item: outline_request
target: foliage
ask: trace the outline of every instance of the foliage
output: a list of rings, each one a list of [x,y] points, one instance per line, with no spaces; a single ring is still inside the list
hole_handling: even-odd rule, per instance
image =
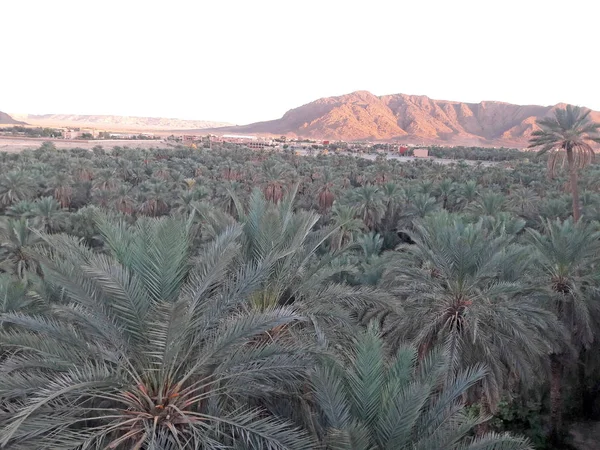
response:
[[[600,169],[593,162],[577,174],[581,218],[571,219],[572,172],[546,178],[545,159],[508,149],[432,148],[430,152],[457,162],[369,160],[341,154],[299,157],[291,152],[250,151],[226,144],[203,150],[181,147],[142,149],[124,147],[62,150],[47,142],[37,150],[0,155],[0,438],[6,448],[216,449],[370,448],[525,448],[525,441],[501,433],[527,435],[535,446],[547,445],[549,426],[568,427],[555,419],[564,411],[566,420],[590,417],[586,405],[600,399],[598,344]],[[439,413],[440,427],[434,431],[423,421]],[[447,447],[430,441],[443,438],[457,438]],[[488,160],[484,165],[460,160],[466,159]]]
[[[372,323],[366,332],[357,337],[347,356],[349,361],[347,367],[336,361],[327,361],[315,369],[311,379],[316,402],[320,413],[320,422],[325,448],[338,450],[413,449],[520,449],[530,448],[526,440],[502,434],[488,433],[473,437],[472,430],[487,419],[483,415],[467,415],[463,399],[465,392],[485,376],[485,369],[480,366],[469,368],[447,379],[450,362],[447,356],[434,352],[419,358],[415,347],[403,347],[388,361],[385,354],[384,342]]]

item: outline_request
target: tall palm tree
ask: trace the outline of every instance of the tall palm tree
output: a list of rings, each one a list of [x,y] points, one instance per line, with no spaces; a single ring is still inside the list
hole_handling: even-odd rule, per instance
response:
[[[319,427],[323,448],[329,450],[439,450],[496,449],[501,450],[531,449],[526,439],[491,433],[473,438],[472,430],[478,425],[486,421],[486,417],[467,415],[464,400],[465,392],[485,376],[485,369],[480,365],[468,368],[447,379],[446,374],[451,365],[447,357],[438,352],[431,353],[418,362],[417,351],[414,347],[401,347],[391,358],[387,357],[383,339],[372,324],[365,333],[361,333],[354,341],[352,348],[347,351],[347,363],[328,360],[316,368],[310,379],[315,402],[320,414]]]
[[[62,294],[62,299],[52,310],[42,314],[7,313],[0,316],[0,321],[10,326],[11,333],[0,333],[0,346],[11,351],[0,363],[0,445],[14,449],[49,448],[58,450],[90,448],[131,449],[186,449],[258,448],[303,450],[312,446],[306,436],[263,409],[250,406],[269,402],[275,382],[283,390],[294,391],[305,369],[308,358],[275,336],[269,342],[252,343],[267,330],[302,319],[287,306],[249,312],[244,304],[266,272],[259,266],[240,266],[236,261],[240,228],[231,228],[206,247],[191,264],[190,224],[182,219],[140,219],[133,228],[105,220],[99,222],[108,253],[98,254],[67,235],[44,235],[50,250],[40,252],[46,282]]]
[[[536,378],[536,369],[542,364],[562,329],[553,314],[539,305],[527,290],[525,281],[529,271],[529,258],[526,249],[514,243],[514,237],[503,233],[494,234],[484,228],[484,223],[467,224],[447,214],[437,214],[429,217],[417,225],[411,236],[415,244],[402,246],[396,260],[388,262],[388,270],[381,282],[403,299],[403,312],[398,316],[388,316],[384,328],[389,335],[401,341],[409,339],[424,353],[433,346],[443,343],[451,359],[453,370],[461,370],[475,363],[484,363],[490,372],[483,378],[478,395],[487,411],[494,411],[503,390],[511,379],[524,384]]]
[[[541,129],[533,132],[529,148],[540,147],[539,154],[550,153],[548,159],[548,167],[550,175],[554,175],[556,167],[560,165],[564,166],[566,161],[568,167],[572,200],[573,217],[576,223],[580,218],[580,212],[578,178],[578,170],[588,165],[594,158],[594,152],[591,143],[600,143],[600,123],[593,123],[589,116],[591,111],[582,109],[576,106],[568,105],[564,108],[556,108],[554,117],[544,118],[537,122]]]
[[[558,317],[570,334],[570,343],[577,353],[589,348],[595,340],[595,333],[599,332],[593,327],[600,319],[600,303],[597,297],[597,281],[596,277],[597,266],[600,261],[600,234],[592,225],[584,223],[575,223],[570,218],[563,222],[558,219],[554,221],[548,220],[544,225],[544,234],[534,230],[528,230],[531,242],[536,251],[536,271],[534,279],[537,289],[542,295],[551,311]],[[550,389],[552,426],[553,435],[557,439],[562,431],[562,380],[565,366],[569,361],[571,355],[569,345],[556,348],[550,355],[551,369]]]

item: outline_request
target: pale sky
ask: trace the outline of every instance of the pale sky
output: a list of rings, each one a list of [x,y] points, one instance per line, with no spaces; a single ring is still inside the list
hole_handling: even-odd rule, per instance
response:
[[[437,99],[473,102],[495,100],[513,103],[551,105],[562,101],[600,110],[598,27],[600,4],[599,0],[372,0],[366,1],[344,0],[1,0],[0,5],[0,111],[19,113],[115,114],[226,121],[239,124],[278,118],[287,110],[324,96],[339,95],[363,89],[378,95],[400,93],[425,95]]]

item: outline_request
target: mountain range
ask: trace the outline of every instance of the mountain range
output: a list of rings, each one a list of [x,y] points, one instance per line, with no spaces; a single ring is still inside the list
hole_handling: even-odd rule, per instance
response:
[[[201,129],[220,127],[226,126],[231,124],[226,122],[199,120],[190,120],[166,118],[127,116],[107,115],[86,115],[64,114],[46,114],[42,115],[26,114],[10,114],[15,119],[26,121],[29,124],[37,126],[78,127],[112,130],[169,130],[188,129],[192,128]]]
[[[377,96],[367,91],[357,91],[346,95],[322,98],[288,111],[279,119],[239,126],[213,121],[106,115],[47,114],[43,115],[0,113],[0,124],[29,124],[34,126],[79,127],[112,130],[152,130],[165,132],[236,133],[351,141],[360,140],[383,141],[395,141],[400,143],[479,146],[504,146],[522,148],[526,146],[532,133],[538,128],[537,121],[541,118],[551,116],[556,108],[565,106],[560,104],[550,106],[518,105],[494,101],[471,103],[430,99],[426,96],[400,94]],[[600,112],[591,111],[591,120],[600,123]]]
[[[346,95],[322,98],[302,106],[289,110],[279,119],[240,126],[220,128],[212,131],[258,134],[285,135],[289,137],[300,137],[349,141],[356,140],[392,140],[405,143],[424,144],[525,147],[533,131],[538,129],[537,120],[552,115],[555,109],[564,105],[543,106],[529,105],[525,106],[493,101],[485,101],[478,103],[466,103],[455,101],[434,100],[426,96],[400,94],[376,96],[366,91],[358,91]],[[600,123],[600,112],[591,112],[591,119]]]
[[[25,122],[23,122],[16,120],[8,114],[1,111],[0,112],[0,125],[25,125]]]

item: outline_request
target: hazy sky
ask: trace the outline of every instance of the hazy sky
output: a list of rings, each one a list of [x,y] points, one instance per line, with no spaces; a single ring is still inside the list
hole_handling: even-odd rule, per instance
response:
[[[599,0],[387,0],[383,1],[327,0],[5,0],[0,2],[0,111],[11,112],[141,115],[227,121],[241,123],[278,118],[287,110],[324,96],[338,95],[366,89],[378,95],[397,93],[422,94],[437,99],[468,101],[495,100],[521,104],[552,104],[566,101],[600,110],[599,61],[597,31],[600,9]]]

